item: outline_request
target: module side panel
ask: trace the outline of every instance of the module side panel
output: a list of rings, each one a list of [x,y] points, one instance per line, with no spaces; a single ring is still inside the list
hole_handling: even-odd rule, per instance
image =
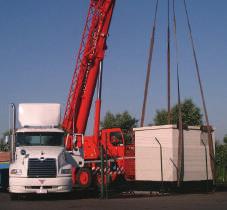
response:
[[[165,129],[161,130],[159,129],[148,129],[137,131],[135,131],[135,150],[136,180],[141,181],[161,181],[161,165],[160,146],[155,139],[156,138],[158,139],[162,147],[162,153],[163,175],[163,181],[176,181],[176,169],[173,164],[174,160],[173,151],[173,136],[172,129]]]

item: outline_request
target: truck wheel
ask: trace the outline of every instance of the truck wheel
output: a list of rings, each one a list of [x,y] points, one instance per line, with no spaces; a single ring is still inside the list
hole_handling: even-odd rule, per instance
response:
[[[19,195],[16,193],[10,193],[10,196],[11,200],[19,200]]]
[[[85,188],[87,188],[91,186],[92,180],[91,170],[87,168],[81,168],[77,173],[76,180],[80,187]]]

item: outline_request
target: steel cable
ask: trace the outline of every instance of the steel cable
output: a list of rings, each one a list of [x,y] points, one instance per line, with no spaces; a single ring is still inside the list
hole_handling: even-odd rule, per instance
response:
[[[169,0],[168,0],[168,17],[167,22],[168,20],[167,29],[167,102],[168,118],[168,124],[171,124],[171,83],[170,79],[171,72],[170,67],[171,69],[170,64],[170,16],[169,12],[170,13],[169,9],[170,11],[169,4]]]
[[[148,89],[150,78],[151,69],[151,65],[153,54],[154,43],[155,35],[156,25],[157,13],[159,0],[156,1],[155,13],[153,25],[150,41],[150,45],[149,52],[147,68],[146,78],[144,92],[144,97],[142,109],[141,118],[140,126],[142,127],[144,126],[144,122],[146,109],[147,97],[148,93]]]
[[[184,138],[183,123],[182,118],[181,99],[180,88],[179,69],[179,53],[178,48],[177,29],[176,17],[175,8],[175,0],[172,1],[173,3],[172,7],[173,11],[173,27],[175,44],[176,58],[177,77],[177,82],[178,100],[178,127],[179,131],[178,146],[178,185],[179,187],[184,178]]]
[[[196,53],[195,48],[194,40],[192,35],[192,31],[187,8],[186,1],[184,0],[184,6],[187,19],[187,23],[189,32],[189,35],[191,43],[193,54],[193,56],[196,68],[196,72],[199,85],[202,102],[205,115],[205,118],[207,126],[208,138],[209,149],[211,168],[212,172],[213,180],[215,179],[215,171],[214,154],[213,142],[212,138],[211,127],[209,121],[208,114],[206,106],[204,93],[201,79],[199,67]]]

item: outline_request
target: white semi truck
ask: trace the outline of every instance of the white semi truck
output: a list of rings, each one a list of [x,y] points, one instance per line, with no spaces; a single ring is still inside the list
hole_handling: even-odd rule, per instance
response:
[[[19,104],[18,116],[20,127],[15,129],[16,107],[12,104],[14,120],[12,131],[11,146],[11,161],[9,169],[9,191],[13,199],[18,197],[18,194],[23,193],[51,193],[70,192],[72,188],[72,163],[70,157],[71,157],[66,151],[64,147],[64,131],[58,127],[60,123],[60,104]]]

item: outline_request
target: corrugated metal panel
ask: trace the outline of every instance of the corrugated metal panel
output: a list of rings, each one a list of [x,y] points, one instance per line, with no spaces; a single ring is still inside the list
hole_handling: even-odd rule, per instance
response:
[[[201,141],[202,138],[205,144],[206,143],[207,149],[207,153],[208,173],[208,179],[212,179],[211,167],[210,166],[210,159],[208,146],[207,142],[208,136],[207,138],[207,133],[204,133],[199,130],[190,130],[184,132],[184,136],[185,140],[184,148],[185,152],[184,151],[185,160],[184,165],[185,163],[185,173],[184,180],[187,181],[206,180],[206,171],[205,150],[204,146]]]
[[[145,130],[141,130],[135,131],[135,139],[136,139],[135,143],[136,171],[136,180],[157,181],[161,181],[161,170],[160,149],[159,145],[155,140],[155,136],[159,140],[162,145],[166,145],[163,148],[163,161],[164,181],[174,181],[176,176],[174,170],[172,170],[173,165],[169,158],[173,159],[173,154],[172,145],[173,147],[172,129],[163,129],[162,132],[155,126],[155,129],[151,129],[147,128]]]
[[[161,181],[161,170],[160,149],[159,144],[155,141],[155,137],[159,140],[162,146],[163,164],[163,175],[164,181],[177,181],[177,171],[176,167],[178,160],[178,131],[175,126],[171,125],[166,125],[162,126],[156,126],[146,127],[134,129],[135,133],[135,148],[136,180],[153,181]],[[207,134],[203,134],[198,127],[193,126],[188,128],[190,129],[184,132],[184,181],[193,181],[206,180],[206,174],[205,151],[204,147],[201,141],[201,137],[206,143],[207,139]],[[212,179],[209,157],[209,154],[207,154],[208,164],[208,171],[209,179]],[[208,145],[207,146],[207,153],[208,153]]]

